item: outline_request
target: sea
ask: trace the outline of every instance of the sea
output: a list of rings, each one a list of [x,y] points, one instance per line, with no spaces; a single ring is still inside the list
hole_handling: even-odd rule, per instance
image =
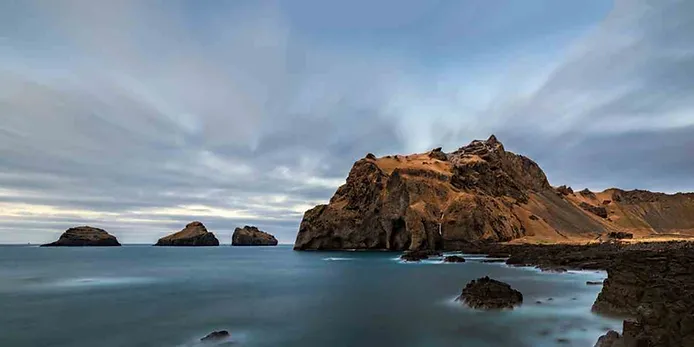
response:
[[[99,347],[225,346],[272,347],[398,346],[425,347],[449,346],[472,347],[572,346],[589,347],[609,329],[620,330],[622,321],[593,314],[590,308],[602,286],[587,285],[585,281],[600,281],[607,275],[601,271],[546,273],[533,268],[508,266],[502,263],[483,263],[484,255],[464,255],[467,262],[452,264],[433,259],[417,263],[401,262],[397,252],[296,252],[288,245],[273,247],[154,247],[147,245],[126,245],[122,247],[42,248],[34,246],[0,246],[0,347],[44,346]],[[467,282],[485,276],[506,282],[523,293],[524,303],[514,310],[485,312],[470,309],[455,300]],[[227,330],[231,336],[227,339],[210,343],[199,342],[202,337],[216,330]]]

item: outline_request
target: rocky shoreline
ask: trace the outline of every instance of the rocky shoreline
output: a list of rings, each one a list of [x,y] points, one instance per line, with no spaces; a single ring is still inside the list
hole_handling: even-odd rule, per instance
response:
[[[694,244],[689,242],[668,242],[627,244],[613,242],[587,245],[517,245],[486,243],[470,244],[460,249],[465,253],[486,254],[490,257],[507,257],[506,264],[518,266],[534,266],[543,269],[607,270],[608,275],[602,290],[591,309],[596,313],[626,317],[622,333],[610,332],[601,338],[596,347],[661,347],[694,346]]]

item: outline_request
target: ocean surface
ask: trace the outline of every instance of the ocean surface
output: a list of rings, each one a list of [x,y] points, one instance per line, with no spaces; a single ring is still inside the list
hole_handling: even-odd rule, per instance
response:
[[[217,344],[227,346],[295,346],[299,347],[338,346],[409,346],[416,347],[461,346],[469,347],[486,346],[592,346],[607,329],[619,329],[622,322],[591,314],[590,307],[602,287],[586,285],[586,281],[603,280],[605,272],[543,273],[531,268],[513,268],[501,263],[481,263],[481,256],[466,256],[467,263],[445,265],[436,259],[414,264],[399,262],[397,253],[379,252],[293,252],[290,246],[266,247],[230,247],[174,248],[131,245],[117,248],[42,248],[31,246],[0,246],[0,347],[21,346],[215,346],[200,343],[199,339],[214,330],[229,330],[232,339]],[[454,300],[468,281],[485,275],[509,283],[524,294],[524,304],[512,311],[482,312],[469,309]]]

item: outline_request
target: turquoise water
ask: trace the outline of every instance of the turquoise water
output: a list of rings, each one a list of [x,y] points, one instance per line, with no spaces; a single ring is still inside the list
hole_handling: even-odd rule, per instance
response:
[[[542,273],[534,269],[508,267],[503,264],[481,263],[479,257],[467,256],[468,262],[460,264],[444,264],[437,260],[420,263],[401,263],[395,253],[337,252],[295,252],[288,246],[254,248],[243,247],[176,248],[141,246],[126,246],[118,248],[43,248],[24,246],[0,246],[0,346],[200,346],[199,339],[214,330],[228,330],[233,337],[223,345],[242,346],[411,346],[415,347],[450,346],[556,346],[561,338],[563,346],[592,346],[604,330],[620,328],[621,322],[590,314],[590,308],[601,286],[587,286],[584,282],[604,279],[604,272],[579,272],[564,274]],[[524,294],[524,305],[511,312],[478,312],[462,306],[453,300],[468,281],[485,275],[507,282]]]

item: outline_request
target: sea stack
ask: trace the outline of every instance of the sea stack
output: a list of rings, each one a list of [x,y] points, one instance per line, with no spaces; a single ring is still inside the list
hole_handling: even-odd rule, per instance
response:
[[[186,227],[182,230],[159,239],[155,246],[218,246],[219,242],[213,233],[209,232],[201,222],[195,221],[186,225]]]
[[[43,247],[68,246],[121,246],[115,236],[109,234],[105,230],[88,226],[81,226],[79,227],[69,228],[63,233],[57,241],[48,244],[40,245]]]
[[[277,239],[272,235],[260,230],[254,226],[245,226],[242,228],[236,228],[232,236],[232,246],[276,246],[278,243]]]
[[[469,282],[463,290],[458,300],[466,304],[473,309],[492,310],[511,309],[523,303],[523,297],[522,293],[512,288],[509,284],[489,278],[486,276]]]

